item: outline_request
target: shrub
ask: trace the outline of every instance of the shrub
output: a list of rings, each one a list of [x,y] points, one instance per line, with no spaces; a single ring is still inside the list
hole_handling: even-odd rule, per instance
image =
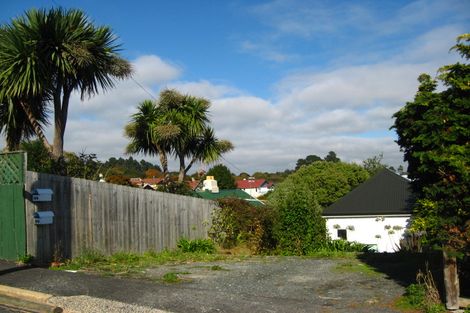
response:
[[[329,240],[317,248],[318,251],[337,252],[367,252],[371,249],[370,245],[360,243],[356,242],[351,242],[341,239],[337,240]]]
[[[178,241],[177,247],[183,252],[189,252],[193,253],[198,252],[211,254],[215,252],[216,251],[214,243],[211,240],[207,239],[200,239],[190,240],[183,238]]]
[[[225,198],[218,201],[219,209],[215,210],[212,216],[212,226],[209,231],[209,235],[213,240],[224,248],[231,248],[241,243],[246,243],[252,252],[257,253],[268,250],[274,247],[272,232],[272,210],[267,206],[257,207],[253,206],[244,200],[232,198]]]
[[[322,217],[322,210],[317,201],[313,190],[305,185],[297,185],[293,184],[289,181],[285,181],[281,189],[276,189],[269,201],[274,206],[276,215],[274,227],[274,235],[277,242],[279,251],[284,254],[289,254],[304,255],[309,253],[322,246],[326,241],[326,225],[325,221]]]
[[[192,191],[187,185],[186,183],[182,183],[174,181],[170,181],[165,184],[159,185],[157,189],[157,191],[165,192],[170,193],[182,195],[192,196],[194,195]]]

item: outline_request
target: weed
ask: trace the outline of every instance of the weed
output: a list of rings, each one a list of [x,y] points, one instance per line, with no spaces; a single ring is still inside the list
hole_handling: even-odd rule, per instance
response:
[[[224,270],[224,268],[218,265],[214,265],[209,268],[213,271],[217,271]]]
[[[169,272],[165,274],[164,274],[162,278],[162,280],[166,283],[174,283],[181,282],[182,280],[179,275],[186,275],[191,273],[189,272]]]
[[[34,257],[33,256],[29,254],[24,254],[26,255],[19,256],[16,262],[16,264],[20,266],[23,265],[28,265],[32,263],[34,259]]]
[[[163,275],[163,281],[167,283],[176,283],[180,281],[180,279],[177,274],[178,273],[170,272]]]
[[[414,309],[421,309],[428,313],[440,313],[446,311],[444,305],[441,303],[439,294],[431,273],[428,269],[424,273],[419,271],[416,278],[417,283],[409,285],[406,289],[405,295],[397,301],[396,306],[401,308]]]
[[[183,252],[199,252],[211,254],[215,252],[216,250],[214,243],[209,239],[200,239],[190,240],[183,238],[178,241],[177,247]]]

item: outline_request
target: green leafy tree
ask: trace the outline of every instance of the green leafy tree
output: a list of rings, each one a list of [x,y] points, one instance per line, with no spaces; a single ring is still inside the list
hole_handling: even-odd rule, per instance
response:
[[[379,153],[381,154],[368,158],[362,162],[364,169],[366,169],[370,176],[372,176],[379,172],[381,170],[385,168],[389,168],[391,167],[387,165],[382,163],[383,157],[383,153]]]
[[[158,123],[159,127],[154,128],[157,134],[164,134],[169,126],[176,130],[169,139],[170,142],[171,152],[179,162],[179,168],[178,181],[183,182],[185,176],[195,162],[200,162],[209,163],[217,161],[221,155],[232,150],[233,146],[231,142],[226,140],[221,140],[215,137],[214,131],[210,126],[210,121],[208,117],[208,111],[210,104],[209,100],[188,95],[183,95],[176,91],[167,89],[161,92],[158,106],[164,112],[160,117]]]
[[[334,151],[329,151],[329,153],[325,156],[324,160],[328,162],[340,162],[341,160],[339,159]]]
[[[138,108],[138,112],[133,115],[131,121],[125,128],[126,135],[131,141],[126,149],[126,153],[143,153],[151,155],[159,155],[162,169],[167,181],[169,181],[168,160],[169,155],[174,156],[179,162],[178,182],[182,183],[186,175],[195,162],[211,163],[219,159],[221,155],[233,149],[232,143],[226,140],[221,140],[216,137],[208,119],[208,110],[211,104],[205,99],[181,94],[174,90],[163,90],[157,103],[147,100],[141,103]]]
[[[327,238],[326,233],[326,223],[322,216],[322,209],[316,200],[315,191],[305,184],[297,185],[291,180],[289,181],[284,181],[281,188],[276,190],[269,199],[269,203],[275,209],[274,235],[281,253],[300,255],[305,255],[313,251],[325,243]]]
[[[82,97],[95,95],[101,89],[105,90],[114,86],[114,79],[128,77],[131,72],[131,65],[117,54],[119,47],[115,42],[116,37],[109,28],[104,26],[96,27],[81,10],[54,8],[47,11],[32,9],[26,12],[24,16],[13,19],[10,24],[0,26],[0,104],[12,101],[14,105],[9,106],[10,115],[25,114],[30,126],[47,149],[51,151],[56,160],[63,156],[64,135],[66,127],[70,97],[73,91],[79,91]],[[54,138],[52,147],[43,132],[40,117],[46,107],[45,102],[50,100],[54,114]],[[33,99],[40,99],[43,101],[30,101]],[[15,113],[11,111],[20,111],[23,113]]]
[[[232,173],[230,171],[225,165],[221,164],[219,164],[209,169],[206,175],[209,176],[214,176],[215,180],[217,180],[217,182],[219,189],[232,189],[236,188],[235,180]]]
[[[359,165],[340,162],[330,162],[318,161],[310,165],[301,167],[299,170],[290,175],[281,183],[277,185],[272,195],[274,195],[286,188],[297,188],[294,186],[305,186],[313,191],[317,202],[323,207],[329,206],[364,181],[369,177],[368,172]]]
[[[322,158],[316,155],[309,155],[304,159],[299,159],[297,160],[295,170],[297,170],[302,166],[311,164],[314,162],[323,160],[322,159]]]
[[[168,180],[169,176],[168,163],[168,154],[172,151],[169,139],[179,132],[171,127],[164,128],[160,120],[163,113],[155,102],[149,100],[145,100],[138,105],[137,112],[131,116],[131,122],[125,126],[125,135],[130,139],[130,143],[126,146],[126,154],[133,154],[142,153],[145,155],[154,156],[158,155],[164,177]],[[159,127],[158,132],[155,128]]]
[[[446,288],[447,304],[448,309],[458,308],[458,281],[456,256],[468,254],[470,243],[470,167],[469,163],[470,147],[470,65],[466,63],[457,63],[439,68],[438,80],[447,88],[441,92],[437,90],[438,81],[425,74],[420,75],[418,79],[420,84],[414,100],[408,103],[399,111],[394,114],[395,122],[393,126],[398,135],[398,143],[404,152],[404,160],[408,162],[408,173],[415,191],[420,199],[416,208],[413,229],[425,231],[427,243],[441,247],[444,252],[445,262],[444,275]],[[464,34],[458,38],[457,45],[451,49],[458,51],[467,63],[470,56],[470,34]]]
[[[50,156],[49,152],[40,140],[33,140],[31,141],[23,141],[20,145],[20,149],[27,153],[27,168],[29,171],[33,171],[41,173],[54,173],[53,168],[54,163]]]

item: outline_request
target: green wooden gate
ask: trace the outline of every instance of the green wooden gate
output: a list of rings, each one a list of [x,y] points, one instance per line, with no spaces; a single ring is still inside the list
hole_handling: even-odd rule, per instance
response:
[[[16,260],[26,254],[25,208],[24,195],[24,180],[26,168],[26,154],[22,152],[13,152],[11,153],[4,153],[0,154],[0,259],[12,260]]]

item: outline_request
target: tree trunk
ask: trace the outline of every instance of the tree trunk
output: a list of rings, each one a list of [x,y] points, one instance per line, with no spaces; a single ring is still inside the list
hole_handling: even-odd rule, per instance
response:
[[[180,166],[179,170],[178,181],[179,183],[183,183],[185,175],[185,171],[186,167],[185,164],[185,160],[184,156],[181,156],[180,154],[179,158]]]
[[[62,88],[60,84],[59,84],[54,95],[54,137],[52,153],[54,158],[57,160],[63,156],[64,150],[64,137],[65,131],[68,112],[68,108],[70,96],[71,92],[64,87],[63,96],[62,93]]]
[[[459,309],[459,280],[457,268],[457,261],[455,256],[449,256],[447,250],[446,252],[444,248],[443,253],[444,279],[446,298],[446,308],[449,310],[455,310]]]
[[[164,176],[164,183],[166,183],[168,182],[170,177],[169,178],[168,163],[167,156],[165,152],[162,148],[157,145],[156,148],[158,152],[160,161],[162,167],[162,171]]]
[[[29,121],[33,127],[34,130],[36,134],[46,148],[49,152],[52,152],[52,148],[44,134],[41,127],[39,123],[36,119],[29,106],[24,101],[20,101],[20,104],[27,116]]]

